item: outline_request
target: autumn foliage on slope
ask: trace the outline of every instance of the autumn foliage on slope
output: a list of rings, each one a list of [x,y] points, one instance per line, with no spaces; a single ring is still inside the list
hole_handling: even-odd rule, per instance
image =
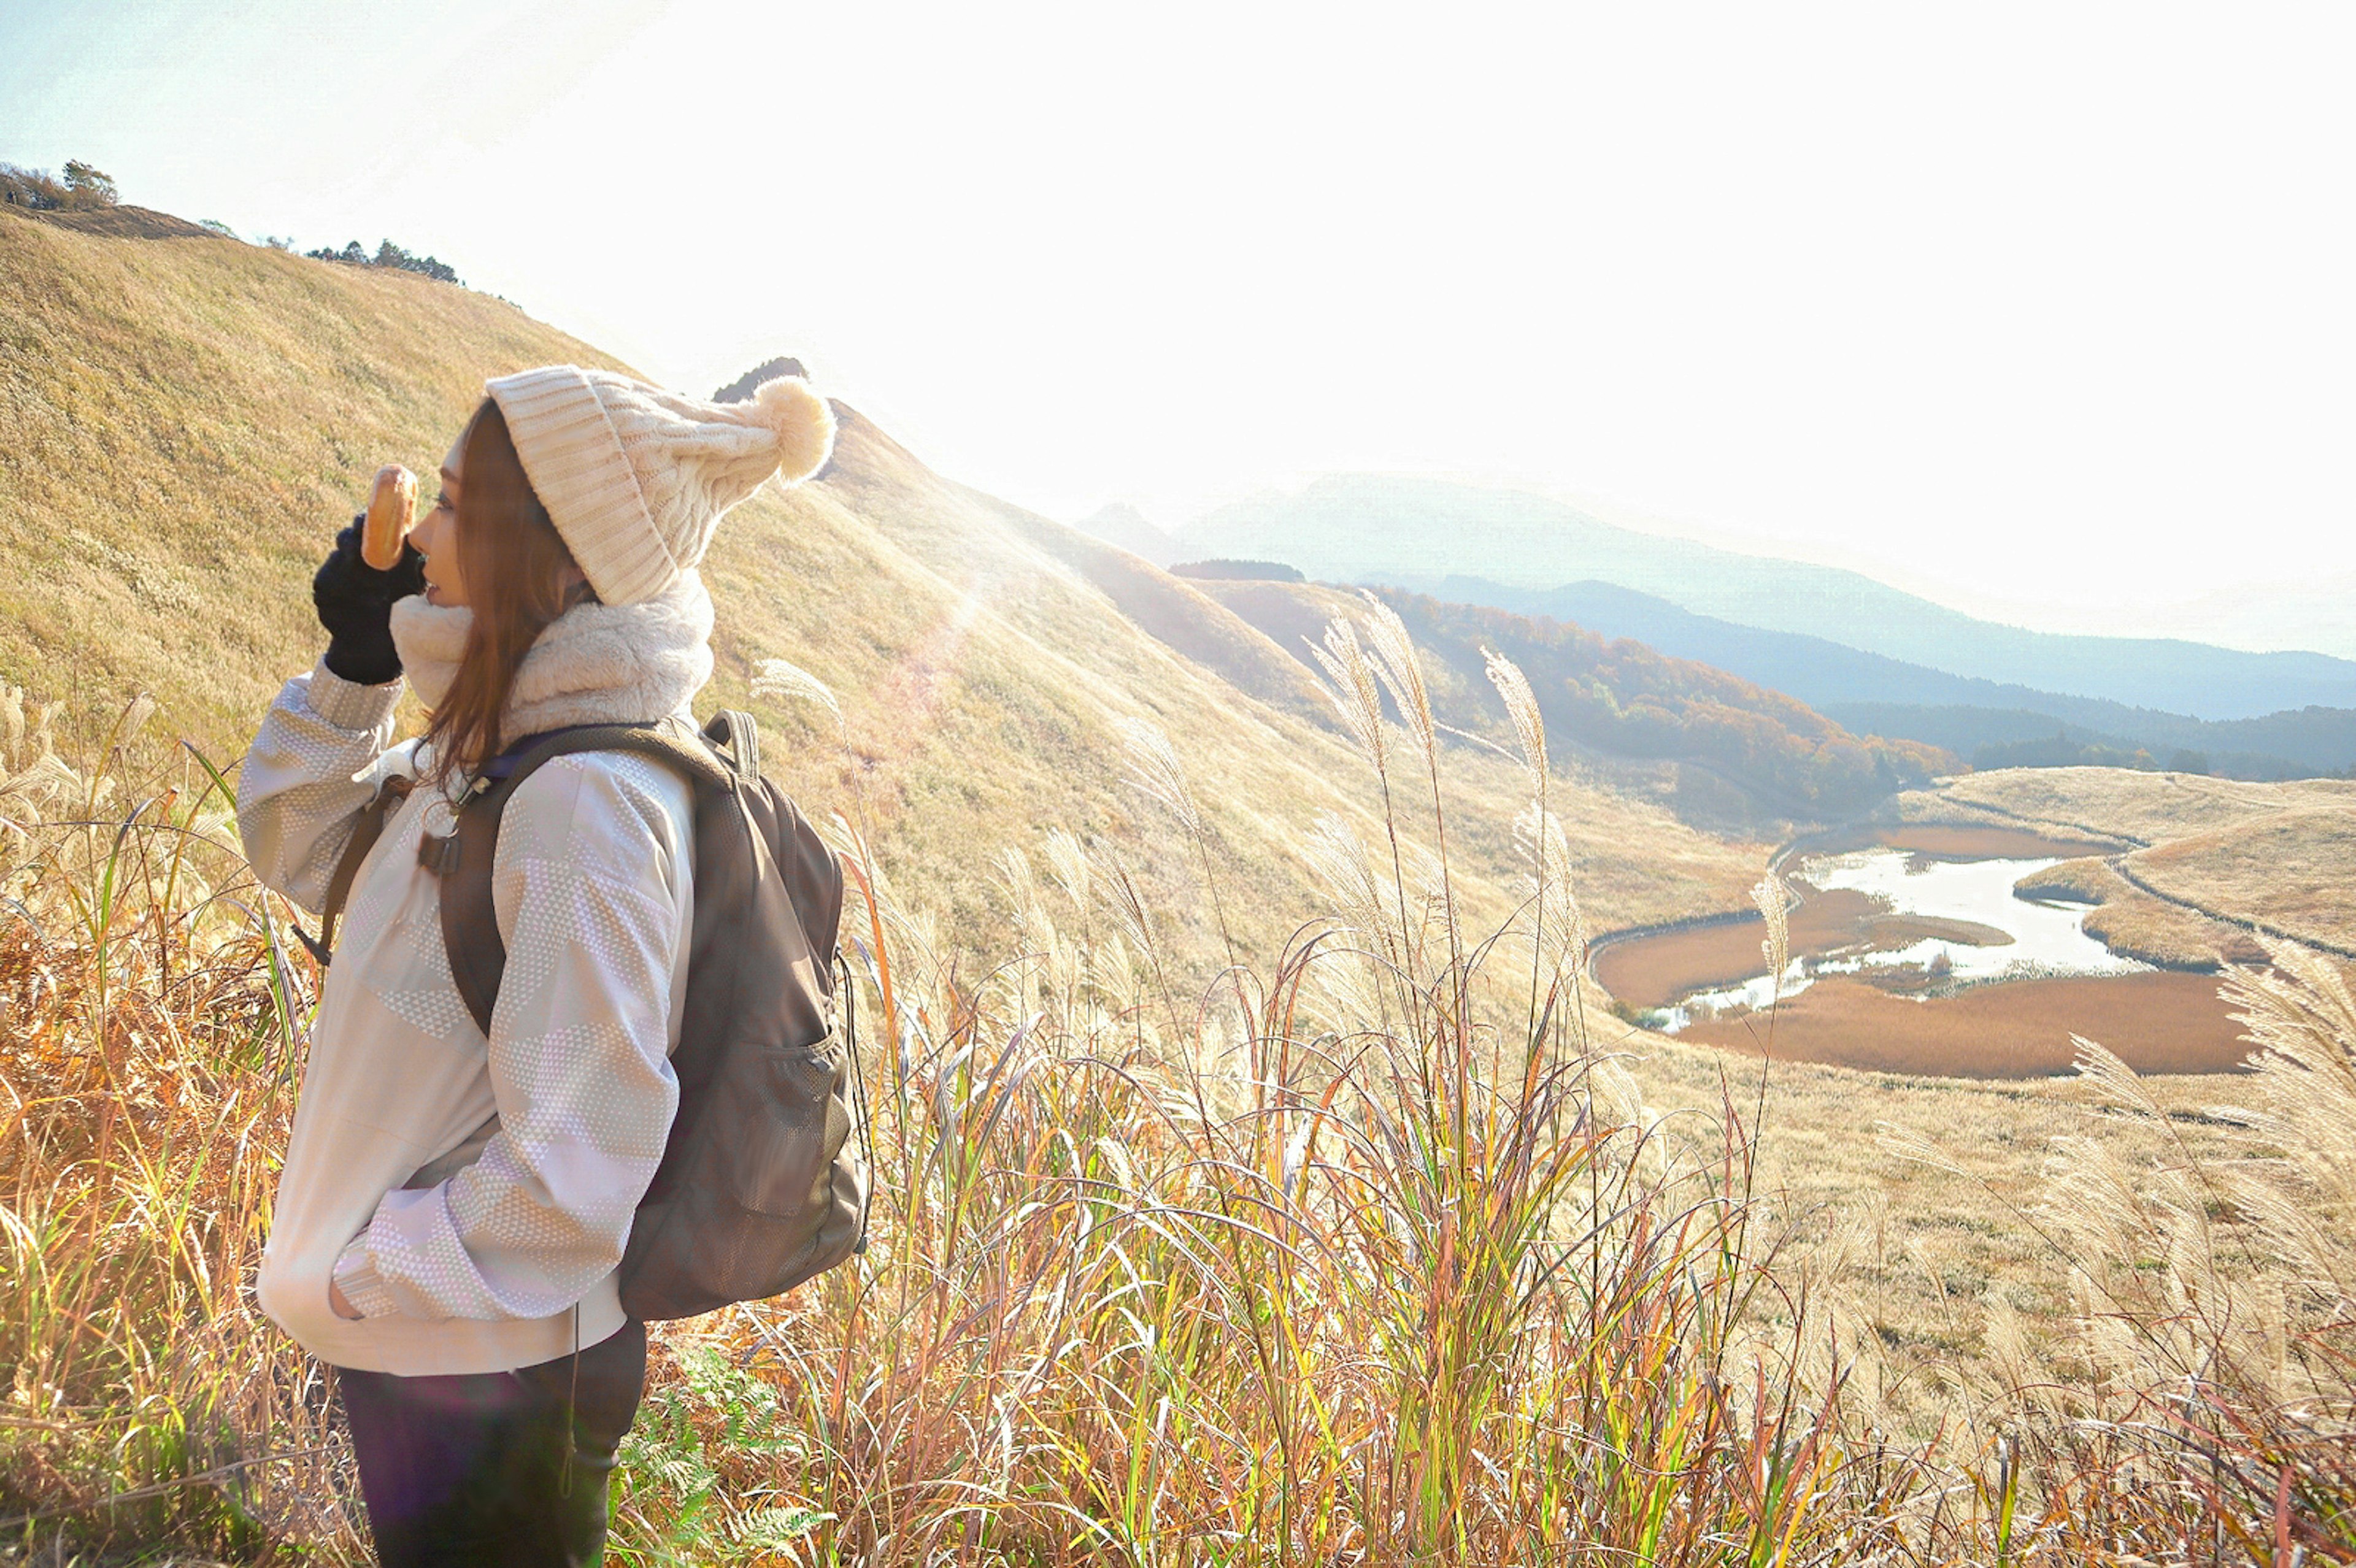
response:
[[[1367,592],[1400,615],[1423,651],[1442,721],[1460,730],[1503,735],[1506,720],[1482,674],[1489,650],[1510,658],[1527,672],[1550,733],[1606,755],[1697,763],[1723,774],[1775,809],[1796,816],[1837,817],[1962,766],[1950,752],[1918,742],[1855,735],[1803,702],[1698,662],[1667,656],[1637,641],[1607,639],[1575,624],[1379,587]],[[1274,581],[1204,581],[1199,586],[1303,662],[1327,616],[1345,611],[1350,595],[1330,586]]]
[[[1550,732],[1614,754],[1708,763],[1787,806],[1828,815],[1853,810],[1958,767],[1950,752],[1917,742],[1857,736],[1794,698],[1745,681],[1713,667],[1665,656],[1634,640],[1610,640],[1573,624],[1385,589],[1374,592],[1399,613],[1421,645],[1454,668],[1477,677],[1487,648],[1512,659],[1527,671]]]

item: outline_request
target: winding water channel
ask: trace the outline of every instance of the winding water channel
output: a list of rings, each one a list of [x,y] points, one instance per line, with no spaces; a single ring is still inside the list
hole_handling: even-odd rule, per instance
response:
[[[1789,999],[1825,976],[1873,970],[1919,969],[1925,983],[1906,994],[1916,1002],[1953,994],[1968,986],[2009,980],[2146,973],[2153,966],[2113,953],[2084,931],[2086,905],[2019,897],[2012,891],[2019,880],[2058,863],[2060,858],[1958,861],[1931,859],[1904,849],[1877,848],[1804,859],[1792,869],[1797,880],[1826,894],[1847,890],[1865,895],[1894,919],[1869,923],[1861,951],[1794,957],[1783,976],[1782,995]],[[1676,1034],[1701,1017],[1766,1008],[1774,999],[1773,977],[1763,973],[1740,983],[1696,993],[1647,1015],[1647,1025]],[[1918,934],[1916,922],[1974,928],[1945,934]],[[1877,933],[1903,944],[1875,944]]]
[[[2160,969],[2112,952],[2086,931],[2087,905],[2016,895],[2016,883],[2066,859],[2103,852],[2100,846],[2044,842],[2027,835],[1897,829],[1896,842],[1804,853],[1783,869],[1804,902],[1791,914],[1791,959],[1778,985],[1763,963],[1761,922],[1702,922],[1602,943],[1592,963],[1595,976],[1637,1023],[1699,1043],[1755,1054],[1916,1075],[2018,1078],[2069,1072],[2080,1036],[2100,1041],[2146,1072],[2233,1072],[2248,1051],[2211,974]]]

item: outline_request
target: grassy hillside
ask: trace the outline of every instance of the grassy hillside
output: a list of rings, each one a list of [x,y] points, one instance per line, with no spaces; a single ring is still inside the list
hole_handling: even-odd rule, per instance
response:
[[[2131,639],[2042,634],[1976,619],[1851,571],[1735,552],[1608,525],[1569,507],[1535,496],[1432,480],[1342,475],[1317,480],[1296,495],[1252,496],[1186,526],[1178,540],[1186,556],[1280,560],[1326,581],[1387,583],[1451,597],[1444,579],[1466,573],[1536,592],[1595,579],[1665,599],[1689,611],[1764,629],[1805,635],[1948,673],[2210,719],[2245,719],[2309,705],[2356,709],[2356,662],[2309,653],[2248,654],[2176,639]]]
[[[317,557],[385,460],[429,472],[493,373],[552,360],[622,367],[499,301],[405,273],[337,266],[155,223],[104,236],[0,211],[0,267],[14,285],[0,301],[0,549],[17,569],[0,581],[0,676],[94,722],[135,691],[153,693],[171,723],[220,757],[233,757],[282,680],[308,665],[321,643],[306,592]],[[1257,942],[1288,930],[1285,894],[1300,881],[1299,837],[1317,812],[1368,805],[1319,697],[1294,661],[1193,586],[1062,526],[940,479],[853,411],[845,411],[839,454],[822,479],[789,495],[766,491],[732,516],[709,556],[720,673],[705,703],[744,704],[760,658],[788,657],[830,683],[844,701],[856,766],[812,710],[753,704],[775,733],[776,772],[817,808],[868,811],[915,905],[980,918],[994,898],[974,860],[1061,827],[1084,835],[1157,826],[1123,781],[1122,721],[1143,719],[1164,728],[1202,779],[1218,842],[1251,894],[1242,921]],[[1589,790],[1573,819],[1607,919],[1739,903],[1758,851],[1691,832],[1656,808]],[[1467,852],[1501,869],[1510,844],[1509,769],[1475,765],[1461,799]],[[1185,858],[1148,852],[1146,872],[1187,912]]]
[[[249,727],[273,691],[316,644],[306,584],[327,539],[366,493],[360,478],[387,460],[431,472],[488,374],[530,361],[615,362],[497,300],[406,274],[337,267],[145,219],[125,232],[82,232],[105,219],[121,229],[128,209],[110,209],[76,227],[0,209],[0,547],[12,569],[0,576],[0,673],[39,694],[70,697],[80,715],[136,689],[154,693],[177,724],[218,748]]]

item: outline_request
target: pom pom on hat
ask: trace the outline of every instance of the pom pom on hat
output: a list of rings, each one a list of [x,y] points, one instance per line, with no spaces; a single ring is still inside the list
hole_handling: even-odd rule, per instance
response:
[[[776,433],[778,441],[778,474],[786,484],[798,484],[817,475],[830,455],[836,425],[830,405],[800,377],[782,376],[763,383],[755,390],[750,406],[755,419]]]
[[[605,603],[624,604],[656,597],[701,560],[720,517],[774,475],[792,485],[821,472],[830,453],[836,425],[830,405],[799,377],[777,377],[759,386],[750,401],[721,404],[680,397],[613,372],[560,364],[489,380],[487,389],[501,409],[526,474],[564,542]]]

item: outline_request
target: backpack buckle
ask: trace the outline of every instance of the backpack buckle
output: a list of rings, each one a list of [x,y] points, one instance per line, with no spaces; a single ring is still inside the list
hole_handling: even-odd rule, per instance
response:
[[[418,863],[438,878],[445,876],[455,869],[459,863],[458,833],[455,830],[447,836],[422,835],[419,841]]]

